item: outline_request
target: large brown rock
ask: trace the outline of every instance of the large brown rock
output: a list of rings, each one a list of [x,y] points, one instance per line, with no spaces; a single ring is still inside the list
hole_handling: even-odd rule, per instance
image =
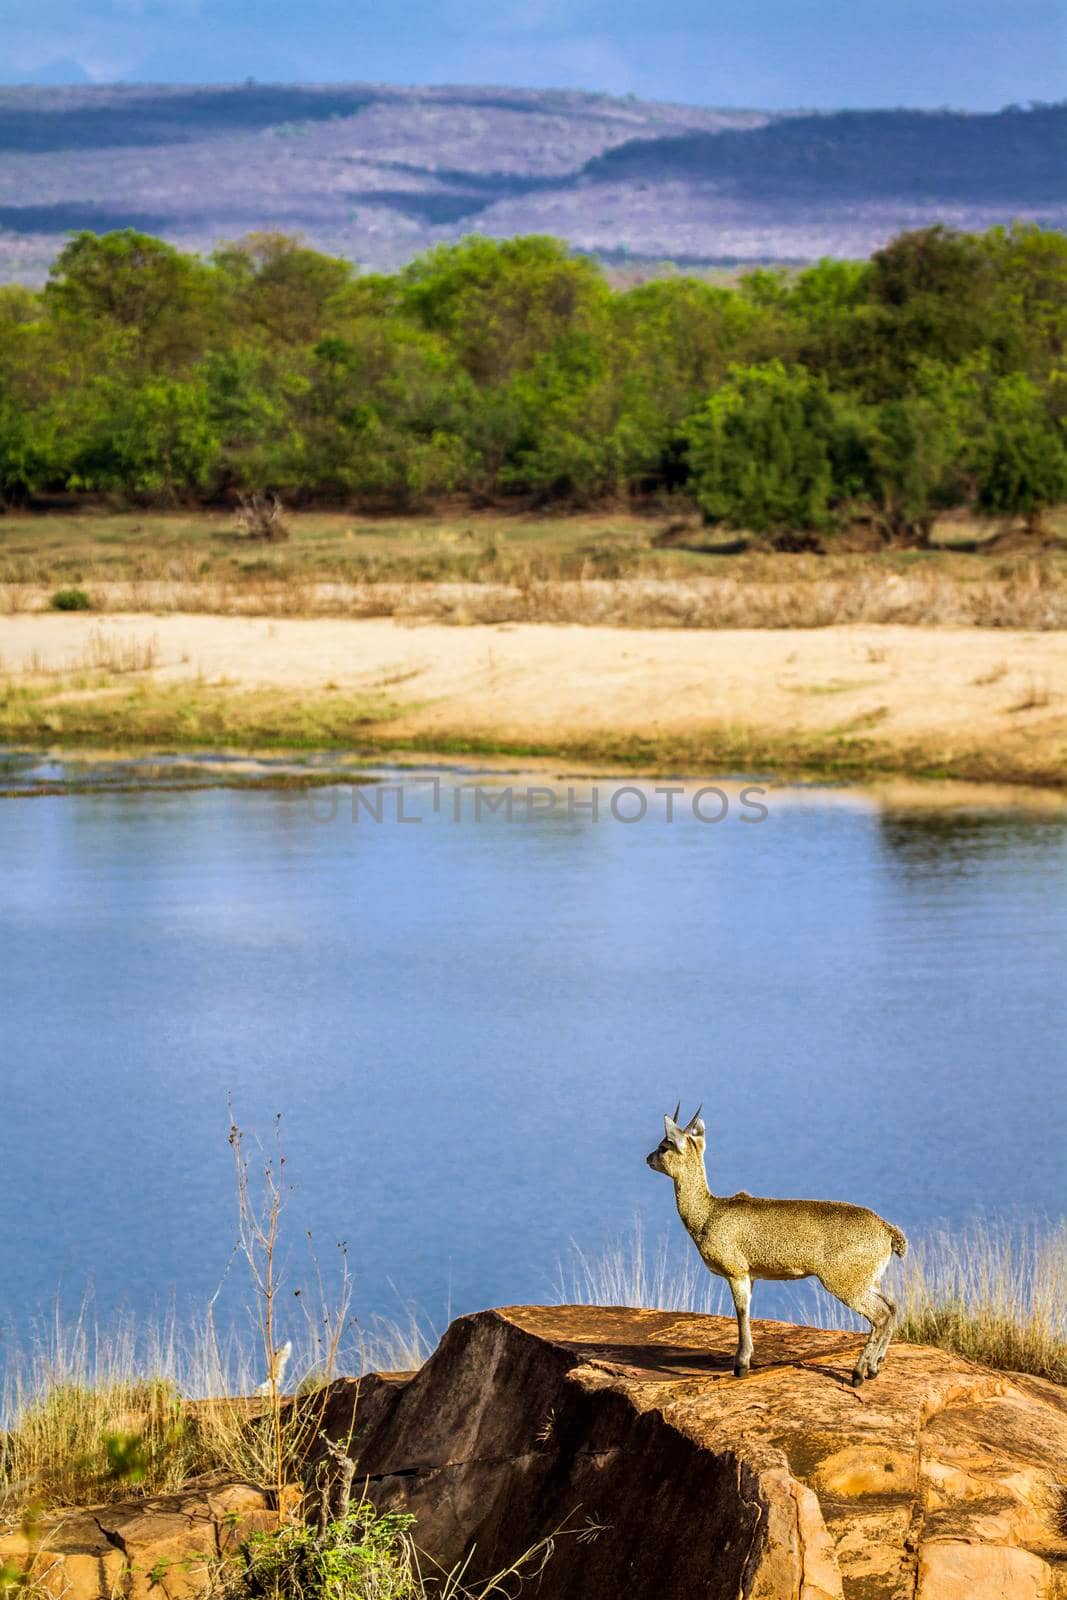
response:
[[[1054,1385],[992,1372],[933,1349],[895,1344],[878,1379],[855,1391],[849,1380],[861,1337],[763,1322],[754,1330],[758,1364],[744,1381],[730,1375],[737,1330],[731,1319],[636,1310],[558,1307],[504,1309],[459,1319],[418,1375],[341,1382],[329,1398],[327,1432],[351,1436],[367,1492],[379,1507],[413,1512],[418,1543],[447,1568],[474,1550],[470,1572],[484,1577],[564,1525],[537,1589],[540,1600],[738,1599],[794,1600],[1067,1600],[1067,1544],[1056,1526],[1067,1475],[1067,1396]]]
[[[993,1372],[928,1348],[894,1344],[879,1379],[855,1391],[849,1380],[862,1337],[764,1322],[754,1329],[758,1364],[744,1381],[730,1374],[737,1329],[731,1319],[614,1308],[558,1307],[488,1311],[455,1321],[422,1371],[342,1381],[308,1401],[310,1419],[359,1458],[357,1481],[379,1507],[414,1512],[418,1544],[447,1568],[469,1556],[471,1579],[484,1578],[562,1527],[540,1581],[526,1590],[544,1600],[1000,1600],[1067,1600],[1067,1542],[1062,1533],[1067,1479],[1067,1393],[1053,1384]],[[199,1483],[181,1494],[63,1514],[29,1533],[0,1536],[0,1563],[31,1566],[42,1589],[70,1600],[186,1600],[205,1591],[210,1558],[278,1519],[265,1494],[247,1485]]]

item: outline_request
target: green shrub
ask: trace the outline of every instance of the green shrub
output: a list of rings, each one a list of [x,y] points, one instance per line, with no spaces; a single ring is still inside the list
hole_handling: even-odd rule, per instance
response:
[[[405,1536],[414,1519],[404,1514],[379,1514],[365,1501],[340,1520],[320,1531],[307,1525],[290,1525],[275,1533],[255,1532],[242,1550],[240,1558],[226,1570],[222,1587],[225,1600],[373,1600],[413,1600],[419,1591],[410,1542]]]
[[[56,590],[51,597],[50,605],[52,609],[59,611],[80,611],[92,609],[92,602],[88,593],[77,586]]]
[[[431,1600],[489,1600],[495,1596],[517,1596],[528,1583],[535,1594],[539,1579],[555,1550],[558,1537],[576,1530],[561,1526],[525,1551],[517,1560],[486,1577],[472,1578],[469,1567],[472,1554],[448,1571],[417,1551],[410,1532],[415,1518],[403,1513],[378,1513],[369,1502],[363,1501],[322,1528],[297,1523],[282,1527],[278,1532],[255,1532],[235,1557],[220,1563],[220,1581],[213,1593],[221,1600]],[[424,1563],[434,1570],[424,1572]]]
[[[787,369],[780,361],[748,366],[731,366],[726,382],[706,401],[689,423],[689,456],[694,494],[708,522],[763,532],[784,529],[816,529],[829,527],[834,489],[833,453],[837,428],[833,402],[823,381],[798,368]]]

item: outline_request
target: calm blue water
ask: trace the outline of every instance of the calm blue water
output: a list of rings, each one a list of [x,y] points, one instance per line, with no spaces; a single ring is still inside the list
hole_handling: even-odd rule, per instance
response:
[[[360,1311],[395,1311],[397,1290],[433,1315],[546,1296],[572,1238],[591,1251],[642,1218],[648,1235],[679,1228],[668,1183],[644,1167],[667,1110],[704,1101],[713,1189],[846,1198],[871,1205],[910,1231],[984,1212],[1036,1215],[1063,1210],[1067,816],[1006,811],[885,811],[858,798],[770,794],[765,822],[701,825],[683,805],[670,825],[656,796],[640,825],[575,818],[451,820],[449,790],[435,815],[425,786],[409,800],[422,825],[350,820],[348,789],[333,821],[315,821],[307,796],[270,792],[86,794],[0,801],[2,1006],[0,1321],[16,1321],[60,1296],[74,1306],[91,1282],[98,1308],[202,1307],[224,1278],[235,1234],[227,1097],[244,1127],[265,1132],[281,1111],[291,1184],[292,1283],[306,1281],[300,1230],[311,1228],[325,1257],[347,1239]]]

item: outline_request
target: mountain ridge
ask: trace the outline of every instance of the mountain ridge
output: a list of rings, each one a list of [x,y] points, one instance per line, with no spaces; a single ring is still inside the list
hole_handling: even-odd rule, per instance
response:
[[[0,281],[40,282],[68,231],[135,226],[197,251],[254,229],[302,233],[309,243],[372,268],[393,269],[423,250],[477,230],[496,236],[547,231],[610,261],[677,259],[693,264],[793,261],[868,254],[896,232],[936,221],[971,229],[1024,219],[1055,227],[1067,226],[1067,103],[990,113],[935,110],[784,112],[697,107],[574,91],[438,86],[249,84],[231,86],[149,85],[0,88]]]

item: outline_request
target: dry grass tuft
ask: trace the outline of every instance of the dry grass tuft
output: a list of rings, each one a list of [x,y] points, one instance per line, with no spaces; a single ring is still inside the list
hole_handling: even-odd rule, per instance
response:
[[[901,1318],[900,1336],[912,1342],[936,1345],[986,1365],[1067,1383],[1067,1221],[1050,1227],[994,1226],[976,1222],[959,1235],[941,1231],[917,1242],[908,1255],[900,1298]]]
[[[1067,626],[1067,549],[1036,549],[1008,554],[968,553],[946,546],[923,552],[833,550],[824,555],[786,554],[751,548],[727,556],[702,546],[659,548],[654,520],[627,512],[541,517],[527,513],[447,512],[358,522],[336,513],[293,512],[288,543],[250,543],[220,514],[9,516],[5,521],[4,559],[0,563],[0,610],[44,609],[56,584],[88,584],[98,610],[185,612],[254,616],[396,616],[464,622],[551,621],[657,627],[822,627],[837,622],[898,622],[1045,629]],[[274,507],[264,503],[268,526]]]
[[[100,609],[110,612],[153,612],[258,617],[379,616],[461,623],[544,622],[658,628],[818,628],[850,623],[947,625],[1051,630],[1067,627],[1067,587],[1061,562],[1033,560],[1025,570],[962,575],[934,563],[901,572],[860,558],[738,557],[722,570],[681,574],[550,572],[551,563],[516,565],[502,570],[398,578],[256,573],[208,578],[99,580],[93,585]],[[1,585],[7,610],[43,609],[45,596],[16,583]]]
[[[1031,677],[1019,700],[1008,708],[1011,713],[1023,712],[1033,709],[1044,709],[1051,703],[1051,694],[1046,684],[1038,679]]]
[[[78,665],[83,670],[122,674],[153,671],[159,662],[159,639],[155,634],[146,639],[127,639],[107,634],[101,629],[94,629],[89,638],[82,661]]]
[[[210,1316],[181,1329],[175,1317],[138,1325],[127,1315],[98,1326],[87,1305],[71,1323],[57,1314],[34,1330],[24,1347],[8,1350],[0,1411],[0,1511],[80,1505],[171,1491],[199,1472],[220,1471],[270,1487],[275,1477],[275,1450],[269,1403],[258,1394],[264,1376],[256,1331],[251,1342],[234,1330],[222,1337]],[[303,1397],[298,1415],[283,1401],[283,1458],[295,1469],[316,1428],[315,1396],[336,1374],[340,1361],[348,1371],[411,1370],[423,1363],[435,1341],[432,1331],[410,1310],[398,1321],[375,1317],[366,1332],[355,1331],[342,1346],[337,1328],[318,1305],[297,1337],[291,1365],[291,1388]]]
[[[624,1306],[694,1312],[710,1315],[732,1315],[732,1303],[726,1283],[710,1274],[688,1251],[679,1255],[666,1234],[661,1236],[650,1252],[639,1221],[635,1221],[631,1234],[612,1243],[594,1257],[572,1242],[570,1259],[566,1266],[561,1265],[557,1273],[556,1294],[560,1304]]]
[[[57,1317],[37,1333],[28,1348],[9,1356],[3,1395],[3,1411],[7,1426],[0,1455],[0,1502],[4,1507],[34,1505],[63,1506],[96,1502],[134,1492],[162,1492],[175,1488],[203,1465],[198,1440],[184,1415],[176,1378],[178,1354],[173,1323],[147,1332],[147,1342],[139,1339],[129,1319],[120,1319],[105,1333],[93,1325],[86,1311],[70,1326]]]

